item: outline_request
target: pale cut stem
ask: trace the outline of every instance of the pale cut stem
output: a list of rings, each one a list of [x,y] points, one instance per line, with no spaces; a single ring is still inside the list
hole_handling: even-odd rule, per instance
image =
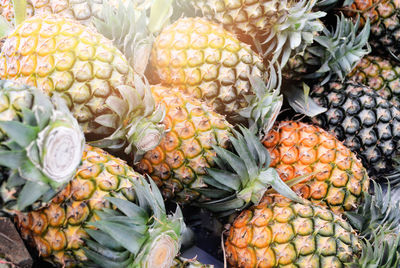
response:
[[[174,259],[178,253],[178,243],[172,237],[167,234],[161,234],[153,243],[151,248],[146,258],[145,267],[152,268],[169,268],[172,266]]]
[[[50,132],[40,133],[39,136],[45,135],[44,139],[43,147],[41,151],[42,155],[41,157],[42,161],[43,173],[57,183],[64,183],[69,181],[74,176],[75,172],[79,165],[82,157],[83,145],[83,139],[81,134],[78,129],[71,128],[63,126],[53,128]]]

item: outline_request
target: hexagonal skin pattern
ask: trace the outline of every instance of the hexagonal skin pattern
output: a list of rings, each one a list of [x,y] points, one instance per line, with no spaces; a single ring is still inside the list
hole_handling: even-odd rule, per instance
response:
[[[111,41],[91,29],[76,22],[56,15],[35,16],[24,21],[7,38],[3,46],[0,56],[0,78],[19,81],[26,84],[34,86],[51,95],[58,91],[67,102],[70,109],[79,122],[86,134],[96,134],[102,136],[110,135],[117,126],[102,126],[96,122],[97,118],[105,114],[116,115],[107,105],[107,98],[122,98],[116,87],[120,85],[133,85],[133,71],[120,51],[112,45]]]
[[[139,172],[149,174],[161,189],[165,199],[174,199],[182,203],[188,203],[201,197],[196,188],[206,186],[202,182],[201,176],[206,174],[206,169],[214,165],[214,158],[217,155],[211,146],[218,146],[223,148],[227,148],[229,144],[229,134],[232,127],[225,119],[225,117],[216,113],[208,106],[204,103],[190,96],[183,93],[177,88],[169,88],[161,86],[152,86],[152,92],[156,102],[166,108],[166,115],[163,122],[168,131],[158,146],[154,149],[146,153],[136,167]]]
[[[355,232],[347,222],[329,210],[316,205],[295,203],[279,195],[265,196],[260,204],[242,212],[235,220],[232,225],[225,243],[227,260],[232,267],[248,268],[293,267],[343,267],[345,263],[350,262],[359,256],[361,252],[361,245]]]
[[[305,175],[310,175],[305,177],[303,181],[292,187],[297,192],[305,198],[320,205],[325,206],[336,212],[341,212],[351,210],[357,207],[362,198],[362,194],[368,190],[369,186],[369,180],[366,169],[362,166],[361,162],[353,153],[331,134],[319,127],[303,123],[299,123],[292,121],[285,121],[277,124],[268,134],[264,143],[271,155],[271,166],[277,170],[281,178],[286,181]]]
[[[65,267],[69,267],[77,265],[86,259],[83,248],[84,244],[84,240],[88,235],[85,230],[88,222],[98,219],[98,215],[94,211],[106,208],[113,208],[108,201],[103,198],[108,196],[112,196],[134,201],[135,197],[133,180],[138,178],[139,174],[137,173],[123,161],[98,148],[86,146],[82,159],[82,163],[77,172],[75,177],[62,191],[53,198],[48,207],[24,214],[19,212],[15,218],[23,238],[37,250],[42,258]]]
[[[164,28],[154,42],[151,60],[151,76],[157,77],[163,85],[174,86],[197,98],[205,100],[215,111],[227,115],[235,114],[238,110],[248,105],[245,96],[253,94],[248,77],[249,74],[266,79],[266,70],[260,57],[246,44],[240,41],[231,33],[225,30],[222,26],[202,18],[182,18]]]

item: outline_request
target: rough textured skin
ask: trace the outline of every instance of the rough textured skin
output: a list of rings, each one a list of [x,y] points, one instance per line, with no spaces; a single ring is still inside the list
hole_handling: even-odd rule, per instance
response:
[[[356,67],[348,76],[349,79],[360,83],[366,85],[375,90],[379,93],[382,97],[390,99],[394,98],[400,101],[400,65],[394,62],[383,58],[382,57],[369,55],[364,57]]]
[[[82,159],[82,164],[78,170],[75,178],[69,183],[67,187],[54,198],[48,207],[26,214],[18,213],[15,219],[23,238],[29,242],[39,253],[41,257],[56,264],[67,267],[76,265],[86,259],[82,247],[84,244],[84,238],[89,237],[84,230],[86,223],[98,219],[95,211],[111,205],[103,197],[110,196],[115,196],[134,201],[134,195],[132,179],[136,179],[139,175],[123,161],[97,148],[86,146]]]
[[[101,11],[103,3],[107,2],[114,7],[118,6],[120,0],[49,0],[27,0],[27,16],[30,17],[36,15],[42,15],[54,14],[75,20],[85,25],[90,25],[94,18],[101,19]],[[13,4],[11,0],[0,0],[0,14],[9,21],[13,21],[14,15]],[[144,0],[142,1],[136,1],[140,6],[139,2],[148,1]],[[127,1],[123,0],[121,1],[124,3]]]
[[[333,82],[320,86],[316,86],[311,96],[321,106],[328,108],[328,111],[320,115],[314,119],[321,127],[334,133],[339,140],[344,142],[347,147],[358,154],[363,161],[364,166],[368,168],[371,175],[383,174],[393,170],[394,160],[400,147],[400,109],[389,101],[381,97],[373,90],[366,86],[352,82],[345,83],[337,82]]]
[[[251,268],[282,267],[344,267],[346,263],[355,259],[360,254],[361,246],[358,238],[351,226],[337,215],[328,210],[315,205],[294,203],[280,196],[266,196],[260,204],[242,212],[232,225],[225,243],[226,247],[226,255],[231,267]]]
[[[280,18],[285,13],[288,6],[286,1],[256,0],[188,0],[191,4],[201,11],[203,15],[209,19],[223,24],[226,29],[235,33],[243,33],[252,37],[261,36],[266,36],[271,28]]]
[[[317,204],[327,207],[336,212],[341,212],[355,209],[361,200],[363,192],[367,191],[369,187],[369,180],[367,172],[355,154],[353,153],[331,134],[319,127],[293,121],[279,122],[268,134],[264,144],[270,152],[272,160],[270,166],[275,167],[283,180],[287,181],[300,176],[311,174],[300,183],[294,186],[293,189],[301,194],[304,198],[308,199]]]
[[[116,87],[122,84],[133,85],[133,72],[122,53],[113,46],[111,41],[90,29],[74,21],[53,15],[45,17],[37,16],[28,19],[18,26],[14,32],[8,36],[3,46],[0,56],[0,78],[20,81],[26,84],[35,86],[50,95],[56,91],[62,93],[74,115],[78,120],[86,134],[98,134],[103,136],[111,134],[113,129],[100,126],[95,120],[101,115],[112,113],[106,104],[106,100],[111,96],[120,97]]]
[[[369,41],[374,50],[374,52],[379,53],[385,56],[392,54],[394,58],[400,59],[400,0],[354,0],[354,2],[350,8],[360,14],[364,21],[368,18],[370,19],[371,27],[371,32]],[[356,13],[350,13],[350,15],[355,17]]]
[[[232,126],[227,122],[223,116],[213,112],[211,108],[198,100],[183,93],[178,88],[168,88],[161,86],[152,86],[153,95],[157,103],[163,105],[166,109],[166,116],[163,122],[168,131],[158,146],[154,149],[146,153],[143,158],[137,166],[137,170],[143,173],[149,174],[161,189],[164,198],[169,199],[173,198],[184,203],[197,199],[200,195],[195,188],[205,186],[200,176],[206,174],[205,168],[213,166],[214,162],[213,159],[216,155],[212,148],[213,145],[227,148],[229,141],[229,134]]]
[[[266,79],[265,68],[260,57],[247,45],[241,42],[232,34],[225,30],[221,26],[202,18],[183,18],[164,28],[154,42],[151,60],[151,71],[153,77],[158,77],[162,85],[175,86],[197,98],[203,99],[219,113],[227,115],[234,114],[239,109],[249,105],[243,96],[253,94],[248,79],[248,74]]]

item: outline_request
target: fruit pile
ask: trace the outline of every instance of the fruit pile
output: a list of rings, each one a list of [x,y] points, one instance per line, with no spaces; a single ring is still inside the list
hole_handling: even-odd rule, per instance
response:
[[[400,267],[400,205],[395,193],[400,181],[400,2],[396,0],[288,0],[78,0],[0,0],[1,54],[0,59],[0,216],[11,218],[27,245],[36,257],[58,267],[138,267],[155,268],[186,267],[214,267],[195,259],[186,259],[181,256],[182,249],[193,244],[193,236],[201,238],[204,229],[216,231],[224,243],[209,239],[205,247],[218,248],[214,254],[227,267]],[[201,218],[205,212],[215,225],[209,227]]]

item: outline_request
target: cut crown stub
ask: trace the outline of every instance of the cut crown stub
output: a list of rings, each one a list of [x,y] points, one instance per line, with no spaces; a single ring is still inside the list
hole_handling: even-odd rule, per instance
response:
[[[179,251],[179,245],[178,241],[173,239],[168,233],[162,233],[159,237],[155,239],[151,246],[145,265],[146,268],[168,268],[173,265],[173,261]]]
[[[48,131],[44,130],[38,136],[45,134],[44,141],[44,146],[45,150],[41,150],[42,168],[43,173],[57,183],[67,183],[75,171],[81,160],[83,147],[82,145],[83,135],[78,129],[64,126],[57,126]]]

